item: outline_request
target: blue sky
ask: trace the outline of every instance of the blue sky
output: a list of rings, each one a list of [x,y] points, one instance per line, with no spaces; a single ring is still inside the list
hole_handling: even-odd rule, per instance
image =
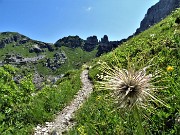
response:
[[[85,40],[89,36],[96,35],[100,39],[103,35],[107,34],[110,40],[119,40],[123,38],[126,38],[135,32],[136,28],[138,28],[142,19],[147,11],[147,9],[159,1],[160,0],[0,0],[0,32],[9,31],[18,32],[36,40],[53,43],[59,39],[66,36],[73,35],[78,35]]]

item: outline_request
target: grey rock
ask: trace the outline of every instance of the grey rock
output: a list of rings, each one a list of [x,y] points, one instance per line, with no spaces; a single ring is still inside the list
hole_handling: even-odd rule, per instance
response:
[[[29,49],[29,52],[32,53],[34,53],[32,52],[39,53],[45,51],[41,49],[38,44],[36,44],[32,46],[33,47]]]
[[[98,49],[98,51],[96,55],[96,56],[100,56],[101,54],[109,52],[113,49],[117,47],[121,44],[127,40],[125,39],[123,39],[119,41],[110,41],[108,40],[108,36],[106,35],[105,34],[103,38],[101,38],[101,42],[100,40],[99,45],[97,49]]]
[[[6,44],[5,43],[4,41],[0,41],[0,48],[4,48]]]
[[[58,40],[55,44],[56,47],[67,46],[65,47],[73,48],[82,47],[84,43],[83,39],[82,39],[78,36],[67,36],[69,37],[65,37],[63,38]]]
[[[103,38],[101,38],[101,43],[105,43],[108,44],[109,42],[107,34],[106,36],[105,34]]]
[[[55,70],[59,68],[60,68],[61,65],[64,64],[67,58],[65,52],[61,51],[62,52],[55,53],[53,58],[51,60],[50,58],[46,59],[46,63],[45,61],[44,66],[45,66],[51,69],[51,70]]]
[[[33,77],[33,82],[35,85],[35,86],[38,90],[42,89],[44,80],[45,80],[43,76],[41,75],[36,71]]]
[[[0,48],[4,48],[7,44],[14,43],[17,45],[19,45],[27,43],[27,42],[31,39],[27,37],[18,33],[7,32],[3,32],[1,33],[0,34],[1,35],[5,38],[2,38],[0,41]]]
[[[35,63],[40,60],[44,58],[45,56],[44,55],[40,55],[36,57],[29,58],[25,58],[21,56],[18,54],[6,54],[4,60],[1,62],[4,64],[10,64],[19,65],[23,65],[27,63]]]
[[[88,40],[85,40],[85,43],[83,47],[84,50],[89,52],[95,49],[95,48],[98,44],[98,41],[97,36],[91,36],[86,39]]]
[[[46,48],[49,50],[47,51],[54,51],[53,44],[49,43],[47,43],[39,41],[34,40],[33,42],[38,45],[38,47],[42,49],[42,50]]]

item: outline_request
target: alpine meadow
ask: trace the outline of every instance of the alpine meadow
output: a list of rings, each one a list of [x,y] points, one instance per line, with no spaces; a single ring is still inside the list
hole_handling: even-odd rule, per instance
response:
[[[91,36],[84,40],[77,36],[71,36],[65,37],[52,44],[34,40],[16,32],[1,32],[0,35],[0,135],[57,135],[61,134],[68,135],[180,135],[180,8],[177,8],[163,19],[149,27],[145,30],[139,31],[128,38],[120,41],[109,41],[107,34],[99,42],[96,36]],[[59,118],[64,115],[64,120]]]

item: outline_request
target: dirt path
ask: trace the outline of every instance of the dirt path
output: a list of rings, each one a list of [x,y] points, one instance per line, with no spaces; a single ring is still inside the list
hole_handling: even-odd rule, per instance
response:
[[[46,126],[42,127],[39,125],[37,126],[35,130],[35,134],[33,135],[62,135],[68,128],[72,127],[75,123],[73,120],[74,115],[75,111],[77,111],[84,102],[89,96],[90,94],[93,90],[93,86],[88,78],[88,70],[83,70],[81,74],[82,88],[77,94],[70,104],[71,105],[67,106],[59,113],[54,121],[55,122],[46,122]]]

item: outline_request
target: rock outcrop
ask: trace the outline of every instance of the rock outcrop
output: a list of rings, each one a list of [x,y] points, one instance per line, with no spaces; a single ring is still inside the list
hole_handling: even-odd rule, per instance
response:
[[[4,32],[0,33],[0,34],[2,37],[2,39],[0,39],[0,48],[4,48],[7,44],[14,43],[15,45],[19,45],[27,43],[27,42],[31,39],[27,37],[18,33],[8,32]]]
[[[4,64],[8,64],[23,65],[29,63],[37,63],[37,62],[45,57],[44,55],[40,55],[35,57],[27,58],[28,57],[25,58],[18,54],[6,54],[4,60],[1,62]]]
[[[84,43],[83,39],[82,39],[78,36],[67,36],[69,37],[65,37],[63,38],[58,40],[54,45],[57,47],[66,46],[67,47],[74,48],[78,47],[82,47]]]
[[[32,42],[37,45],[38,45],[38,47],[42,49],[42,50],[46,48],[49,49],[47,50],[51,52],[54,51],[53,44],[49,43],[47,43],[39,41],[33,40]]]
[[[95,48],[98,44],[98,41],[97,36],[91,36],[86,39],[88,40],[85,40],[85,43],[83,47],[84,50],[89,52],[95,49]]]
[[[120,44],[126,40],[124,39],[120,41],[109,41],[107,34],[106,36],[105,34],[103,38],[100,39],[102,40],[98,42],[97,36],[94,35],[89,37],[85,40],[82,39],[78,36],[71,36],[65,37],[61,39],[58,40],[55,44],[56,47],[66,46],[67,47],[73,48],[80,47],[84,50],[88,52],[90,52],[97,48],[98,52],[97,52],[96,56],[100,56],[101,54],[109,52],[113,49],[115,48]]]
[[[4,32],[0,33],[0,48],[4,48],[5,46],[9,44],[13,44],[15,46],[24,45],[22,44],[29,43],[34,44],[29,50],[30,53],[34,52],[37,53],[44,52],[44,49],[47,48],[49,52],[50,51],[54,51],[53,44],[43,42],[39,41],[33,40],[21,34],[14,32]]]
[[[103,39],[102,37],[100,43],[98,47],[97,57],[98,55],[99,57],[102,53],[111,51],[112,47],[109,43],[108,36],[106,35],[104,35]]]
[[[51,70],[55,70],[59,68],[60,68],[61,65],[64,64],[67,59],[65,52],[61,51],[63,52],[55,53],[53,58],[52,59],[48,58],[47,57],[45,64],[44,62],[44,66],[45,66],[51,69]]]
[[[42,89],[43,85],[43,83],[45,80],[43,76],[36,71],[35,72],[33,76],[33,82],[35,86],[38,90]]]
[[[101,54],[109,52],[115,48],[119,47],[117,46],[119,45],[126,41],[126,39],[123,39],[119,41],[109,41],[107,34],[106,36],[105,34],[103,38],[102,37],[98,47],[98,51],[96,55],[96,56],[100,56]]]
[[[44,52],[45,51],[41,49],[38,45],[39,44],[36,44],[32,46],[33,47],[29,49],[30,54],[31,53],[35,52],[36,53]]]
[[[180,0],[160,0],[159,2],[150,8],[148,9],[147,13],[142,21],[141,20],[140,28],[137,29],[135,33],[135,35],[138,34],[143,31],[147,29],[153,25],[159,22],[167,16],[174,10],[179,7],[180,7]]]

